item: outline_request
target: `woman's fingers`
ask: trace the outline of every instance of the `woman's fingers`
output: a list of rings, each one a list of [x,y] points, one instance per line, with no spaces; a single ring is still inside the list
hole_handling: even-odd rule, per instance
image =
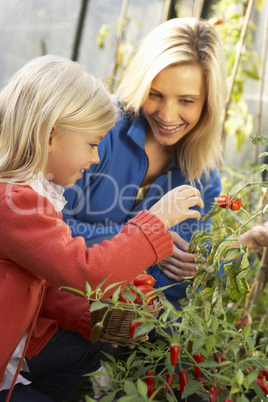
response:
[[[194,276],[196,275],[196,271],[187,273],[188,272],[183,272],[185,273],[181,274],[178,272],[175,273],[175,274],[169,270],[165,269],[162,270],[162,271],[168,278],[172,280],[179,281],[185,277],[190,276]]]
[[[189,243],[182,238],[178,233],[174,231],[170,231],[171,234],[173,239],[174,244],[177,246],[182,250],[186,252],[188,250],[189,244]],[[175,248],[175,249],[179,250],[176,248]]]

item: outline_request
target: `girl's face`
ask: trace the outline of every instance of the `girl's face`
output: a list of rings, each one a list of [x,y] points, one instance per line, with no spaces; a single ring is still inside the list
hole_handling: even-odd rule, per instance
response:
[[[206,98],[206,92],[204,76],[201,68],[194,65],[183,65],[181,66],[174,66],[165,68],[153,79],[148,97],[143,106],[144,113],[149,125],[148,135],[151,135],[153,139],[163,146],[170,146],[175,144],[195,127],[200,118]]]
[[[45,176],[56,184],[66,187],[70,187],[74,185],[77,180],[81,178],[84,170],[88,170],[91,164],[95,164],[99,163],[98,148],[98,143],[102,140],[106,133],[90,134],[67,131],[62,132],[54,126],[50,136],[48,160],[46,168]]]

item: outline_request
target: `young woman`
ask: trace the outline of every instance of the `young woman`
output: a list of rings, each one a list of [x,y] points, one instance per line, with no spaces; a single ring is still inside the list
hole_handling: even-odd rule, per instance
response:
[[[146,36],[125,73],[116,94],[121,110],[121,117],[100,144],[101,163],[91,167],[73,187],[64,193],[68,203],[64,210],[64,218],[70,227],[74,236],[82,235],[89,245],[114,235],[134,216],[141,210],[149,207],[172,188],[184,184],[192,184],[200,191],[205,205],[201,212],[202,216],[210,210],[215,197],[219,196],[221,189],[221,178],[216,165],[221,162],[222,154],[221,138],[222,122],[222,114],[225,104],[226,82],[224,52],[219,36],[214,28],[208,22],[191,18],[178,18],[163,23]],[[180,282],[181,277],[196,275],[195,256],[187,252],[188,243],[195,229],[210,229],[211,219],[197,222],[190,219],[172,228],[174,247],[174,254],[148,269],[156,280],[156,287],[177,283],[165,291],[170,299],[178,300],[185,297],[186,284]]]
[[[190,217],[200,220],[200,212],[188,209],[196,205],[203,206],[199,191],[189,186],[182,186],[171,191],[147,211],[143,211],[131,220],[114,239],[88,249],[82,237],[72,238],[70,230],[61,218],[61,211],[65,204],[62,194],[65,187],[72,186],[91,165],[99,163],[98,144],[115,122],[117,109],[104,87],[77,64],[69,60],[53,56],[44,56],[31,61],[14,76],[0,94],[0,207],[1,211],[0,242],[0,401],[8,401],[12,392],[11,401],[62,401],[85,380],[84,374],[100,367],[101,350],[108,351],[109,345],[97,343],[93,345],[88,341],[90,334],[89,324],[90,316],[88,301],[58,289],[62,286],[70,286],[84,291],[86,282],[94,289],[106,278],[105,288],[110,284],[123,281],[127,283],[147,267],[172,254],[173,249],[172,238],[167,228]],[[104,295],[108,297],[112,290]]]

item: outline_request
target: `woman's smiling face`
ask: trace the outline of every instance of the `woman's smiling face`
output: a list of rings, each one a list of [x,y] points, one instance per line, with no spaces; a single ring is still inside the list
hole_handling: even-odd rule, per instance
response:
[[[205,80],[201,68],[195,65],[184,65],[168,67],[159,72],[152,82],[149,94],[143,106],[143,111],[150,127],[149,134],[153,135],[155,141],[165,146],[170,146],[176,143],[194,128],[199,121],[206,98]]]

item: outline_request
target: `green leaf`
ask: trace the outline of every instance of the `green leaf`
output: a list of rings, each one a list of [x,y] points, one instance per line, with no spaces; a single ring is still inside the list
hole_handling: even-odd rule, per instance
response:
[[[65,290],[70,291],[74,293],[76,293],[84,297],[86,297],[84,293],[84,292],[81,291],[77,289],[70,287],[64,286],[62,286],[58,289],[61,290]]]
[[[135,351],[132,353],[131,354],[127,360],[126,365],[127,363],[127,367],[130,367],[136,356],[136,351]]]
[[[264,152],[260,154],[259,155],[258,157],[260,158],[263,157],[267,157],[268,156],[268,152]]]
[[[226,263],[235,259],[238,258],[238,257],[240,253],[240,248],[231,248],[227,250],[223,253],[224,258],[224,262]],[[237,240],[234,237],[233,236],[233,241]]]
[[[95,290],[96,290],[96,291],[102,287],[107,280],[109,278],[105,278],[99,285],[98,284]]]
[[[114,292],[112,296],[112,301],[115,302],[117,301],[121,290],[121,286],[119,286]]]
[[[109,394],[102,397],[101,400],[103,402],[113,402],[115,399],[115,397],[117,393],[117,391],[113,391],[115,392],[109,393]]]
[[[210,288],[207,287],[205,288],[200,292],[202,302],[203,301],[207,301],[211,302],[213,293],[213,290]]]
[[[123,281],[115,283],[114,283],[107,286],[105,289],[104,293],[105,293],[111,289],[115,287],[118,287]],[[106,278],[104,282],[103,280],[103,282],[100,286],[106,281]]]
[[[216,381],[222,385],[225,384],[223,385],[229,386],[231,384],[232,380],[232,378],[228,377],[230,376],[219,374],[217,374],[216,377]]]
[[[204,338],[199,337],[197,338],[196,338],[193,344],[192,350],[192,354],[196,354],[196,352],[198,352],[198,354],[201,348],[204,344]]]
[[[241,369],[238,369],[235,376],[235,379],[238,385],[242,385],[244,378],[244,377],[243,373]]]
[[[230,395],[233,395],[239,393],[240,389],[241,388],[236,387],[232,387],[230,391]]]
[[[207,214],[202,217],[202,220],[205,220],[210,218],[218,214],[223,210],[219,205],[220,204],[214,203],[212,208]]]
[[[95,399],[93,399],[87,395],[86,394],[86,398],[85,401],[88,402],[95,402]]]
[[[137,395],[137,391],[136,387],[132,381],[126,379],[124,382],[124,389],[127,395]]]
[[[188,292],[187,297],[191,296],[188,294],[191,293],[194,297],[193,293],[195,293],[199,286],[204,283],[205,272],[200,272],[198,271],[196,275],[194,280],[193,285],[188,287]]]
[[[217,318],[218,317],[225,317],[225,312],[223,307],[222,292],[222,288],[220,284],[218,283],[217,283],[214,290],[213,295],[212,301],[213,305],[213,311]]]
[[[250,400],[244,395],[238,395],[236,401],[237,402],[250,402]]]
[[[184,399],[193,394],[202,387],[202,383],[197,381],[190,381],[185,387],[182,395],[181,398]]]
[[[204,304],[204,317],[206,321],[208,320],[211,312],[211,302],[209,301],[205,301]]]
[[[214,333],[216,334],[219,327],[217,318],[215,317],[214,316],[211,323],[211,327],[212,327]]]
[[[250,333],[251,331],[251,325],[249,324],[248,323],[244,329],[243,328],[242,335],[244,339],[246,339]]]
[[[256,380],[259,374],[259,372],[255,371],[254,371],[250,373],[246,376],[246,382],[247,382],[249,386]]]
[[[151,324],[143,324],[143,325],[136,328],[135,330],[135,334],[134,339],[139,336],[148,333],[153,330],[154,326]]]
[[[239,257],[235,261],[224,266],[226,275],[226,291],[231,299],[231,300],[236,301],[242,296],[250,292],[249,286],[245,277],[247,274],[248,270],[245,269],[249,267],[247,256],[248,253],[245,247],[243,247],[240,252]]]
[[[132,401],[137,402],[135,401],[140,402],[144,402],[144,398],[141,399],[136,393],[135,397],[134,395],[123,396],[118,399],[112,400],[114,401],[116,400],[118,402],[130,402]],[[103,399],[101,399],[100,402],[103,402]]]
[[[103,376],[107,377],[107,374],[104,372],[97,370],[96,371],[85,374],[83,375],[86,376]]]
[[[263,210],[263,214],[267,214],[268,212],[268,204],[266,204]]]
[[[137,383],[137,389],[139,394],[145,398],[147,398],[147,391],[148,393],[147,385],[143,381],[138,378]]]
[[[168,393],[167,394],[166,392],[165,397],[168,402],[174,402],[174,400],[173,396]]]
[[[229,345],[230,348],[235,356],[237,356],[237,355],[239,351],[239,346],[237,345],[233,342],[232,341]]]
[[[264,164],[264,162],[261,166],[260,165],[258,169],[259,171],[260,172],[268,171],[268,164]]]
[[[211,360],[209,361],[203,361],[202,363],[202,367],[207,368],[215,368],[219,366],[220,365],[216,362]]]
[[[99,301],[94,301],[96,302],[92,302],[90,306],[90,312],[92,312],[105,308],[107,308],[107,304],[105,304]]]
[[[255,350],[256,346],[256,340],[253,338],[248,336],[246,339],[246,341],[249,347],[249,353],[251,353]]]
[[[86,284],[86,293],[90,293],[92,290],[92,289],[89,283],[87,281]]]

